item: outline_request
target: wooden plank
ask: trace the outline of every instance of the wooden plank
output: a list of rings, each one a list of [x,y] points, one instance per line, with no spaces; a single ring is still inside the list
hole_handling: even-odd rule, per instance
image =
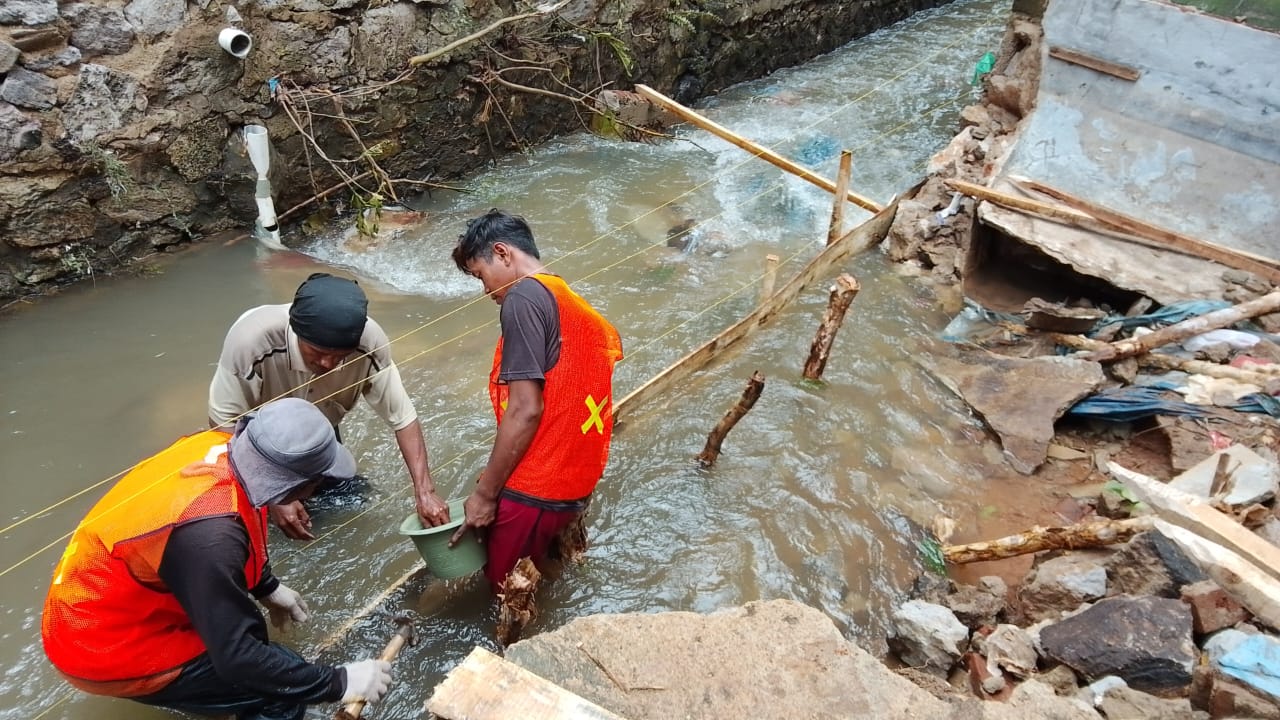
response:
[[[643,84],[636,84],[635,91],[652,102],[663,107],[691,124],[708,131],[774,165],[834,194],[837,188],[833,182],[732,131],[720,125]],[[872,199],[849,190],[846,196],[848,200],[872,212],[878,212],[884,207]]]
[[[1263,573],[1254,565],[1233,551],[1183,528],[1161,520],[1155,520],[1156,529],[1175,543],[1212,579],[1225,591],[1256,617],[1271,627],[1280,627],[1280,581]]]
[[[1128,81],[1136,81],[1142,75],[1138,69],[1098,58],[1080,51],[1058,46],[1051,45],[1049,49],[1049,55],[1054,58]]]
[[[437,685],[426,709],[442,720],[508,720],[515,717],[524,720],[624,720],[617,715],[477,646],[464,661],[447,675],[444,681]]]
[[[728,349],[735,346],[757,329],[772,320],[781,310],[794,301],[805,287],[831,271],[848,257],[873,247],[885,237],[892,223],[898,202],[896,198],[890,205],[828,246],[808,263],[802,270],[777,292],[762,301],[751,313],[703,345],[689,353],[614,404],[615,422],[622,422],[625,413],[683,383],[689,376],[709,363]]]
[[[1006,180],[1024,192],[1042,194],[1063,203],[1073,209],[1086,213],[1104,224],[1124,233],[1145,239],[1183,253],[1220,263],[1226,266],[1250,272],[1273,282],[1280,282],[1280,261],[1211,243],[1155,225],[1089,201],[1062,190],[1031,179],[1010,176]]]
[[[1138,498],[1151,507],[1163,518],[1193,532],[1238,554],[1275,580],[1280,582],[1280,549],[1248,530],[1231,518],[1215,509],[1200,499],[1150,477],[1110,462],[1107,471],[1133,491]]]

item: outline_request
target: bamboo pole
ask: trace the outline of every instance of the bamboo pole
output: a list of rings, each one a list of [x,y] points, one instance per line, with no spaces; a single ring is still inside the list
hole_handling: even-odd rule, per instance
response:
[[[808,358],[803,369],[803,378],[814,381],[819,380],[824,370],[837,333],[842,323],[847,310],[860,288],[858,281],[848,274],[842,274],[837,278],[836,283],[831,289],[828,305],[811,347]]]
[[[407,618],[397,618],[396,622],[400,625],[377,659],[388,662],[393,662],[406,644],[411,644],[413,640],[413,625]],[[359,700],[345,704],[335,715],[335,720],[360,720],[367,701]]]
[[[1280,282],[1280,263],[1272,259],[1217,245],[1158,226],[1119,212],[1031,179],[1010,177],[1010,181],[1020,190],[1040,193],[1063,203],[1073,209],[1087,213],[1101,222],[1122,232],[1147,239],[1173,250],[1216,262],[1220,264],[1253,273],[1273,282]]]
[[[718,124],[643,84],[637,84],[635,88],[636,92],[680,117],[691,124],[708,131],[774,165],[830,192],[836,192],[836,186],[831,181],[732,131]],[[849,190],[846,195],[847,199],[863,208],[873,212],[879,212],[884,206],[871,199]]]
[[[945,546],[943,552],[946,561],[955,564],[961,564],[1002,559],[1046,550],[1094,547],[1124,542],[1134,536],[1153,527],[1152,517],[1138,517],[1118,520],[1101,520],[1062,527],[1035,527],[1018,534],[984,542]]]
[[[1253,384],[1263,388],[1268,384],[1280,379],[1280,363],[1269,366],[1255,365],[1254,369],[1238,368],[1233,366],[1204,361],[1179,358],[1158,353],[1146,353],[1138,358],[1139,365],[1166,370],[1180,370],[1192,374],[1199,374]],[[1077,335],[1058,333],[1046,334],[1057,344],[1074,349],[1090,351],[1105,351],[1110,347],[1109,343]],[[1275,369],[1264,369],[1270,367]]]
[[[712,466],[716,461],[721,450],[722,443],[729,432],[754,405],[760,396],[764,388],[765,378],[759,371],[754,371],[740,399],[726,414],[709,434],[704,448],[697,458],[701,466],[705,468]]]
[[[1250,301],[1188,319],[1143,335],[1109,343],[1107,348],[1100,348],[1085,355],[1084,359],[1102,362],[1109,362],[1144,354],[1155,348],[1180,341],[1212,330],[1227,327],[1241,321],[1280,310],[1280,289]]]
[[[765,259],[765,271],[763,276],[761,292],[761,301],[762,303],[773,295],[776,283],[777,275],[777,271],[780,260],[779,256],[775,254],[768,254]]]
[[[828,245],[833,244],[843,233],[845,198],[848,192],[851,179],[852,156],[850,150],[843,150],[841,154],[831,217],[827,241]]]

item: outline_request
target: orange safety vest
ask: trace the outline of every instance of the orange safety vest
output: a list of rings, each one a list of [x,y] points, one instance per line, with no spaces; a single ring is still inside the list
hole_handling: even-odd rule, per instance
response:
[[[99,501],[78,526],[57,567],[45,603],[42,621],[42,641],[49,660],[77,688],[95,694],[129,698],[156,692],[176,678],[184,664],[207,650],[177,599],[166,588],[158,572],[170,534],[178,526],[205,518],[238,516],[248,531],[251,551],[243,571],[250,588],[259,584],[266,562],[266,508],[254,508],[233,474],[225,449],[231,435],[217,431],[207,431],[181,439],[131,470]]]
[[[505,487],[541,499],[563,501],[583,499],[592,493],[604,470],[613,428],[612,397],[612,375],[614,364],[622,358],[621,340],[613,326],[560,278],[548,273],[533,276],[553,294],[559,310],[561,345],[558,363],[546,373],[543,387],[544,411],[536,433],[527,451],[509,478]],[[499,338],[494,357],[489,386],[490,396],[498,423],[502,421],[509,394],[509,386],[499,382],[503,343]]]

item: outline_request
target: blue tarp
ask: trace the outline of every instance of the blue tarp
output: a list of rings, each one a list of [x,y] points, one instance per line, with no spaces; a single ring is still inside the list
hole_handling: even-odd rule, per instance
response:
[[[1243,682],[1252,687],[1280,700],[1280,640],[1264,635],[1250,635],[1216,661],[1224,673]]]
[[[1183,401],[1178,394],[1157,385],[1153,386],[1132,386],[1103,390],[1080,401],[1066,412],[1067,416],[1099,419],[1120,422],[1132,421],[1156,415],[1181,415],[1201,417],[1207,413],[1204,407]]]
[[[1158,325],[1169,325],[1217,310],[1230,307],[1231,303],[1220,300],[1191,300],[1172,303],[1150,313],[1129,317],[1112,315],[1102,319],[1095,326],[1091,334],[1107,326],[1118,323],[1125,329]]]

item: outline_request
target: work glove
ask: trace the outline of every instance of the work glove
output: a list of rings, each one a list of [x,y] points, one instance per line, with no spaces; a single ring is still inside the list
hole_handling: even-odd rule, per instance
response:
[[[308,618],[307,606],[301,595],[282,583],[261,601],[268,609],[272,625],[284,631],[288,628],[291,622],[304,623]]]
[[[367,659],[362,661],[345,664],[341,667],[346,671],[346,688],[340,702],[344,704],[361,701],[368,703],[376,703],[386,694],[391,680],[391,664],[387,661],[376,659]]]

